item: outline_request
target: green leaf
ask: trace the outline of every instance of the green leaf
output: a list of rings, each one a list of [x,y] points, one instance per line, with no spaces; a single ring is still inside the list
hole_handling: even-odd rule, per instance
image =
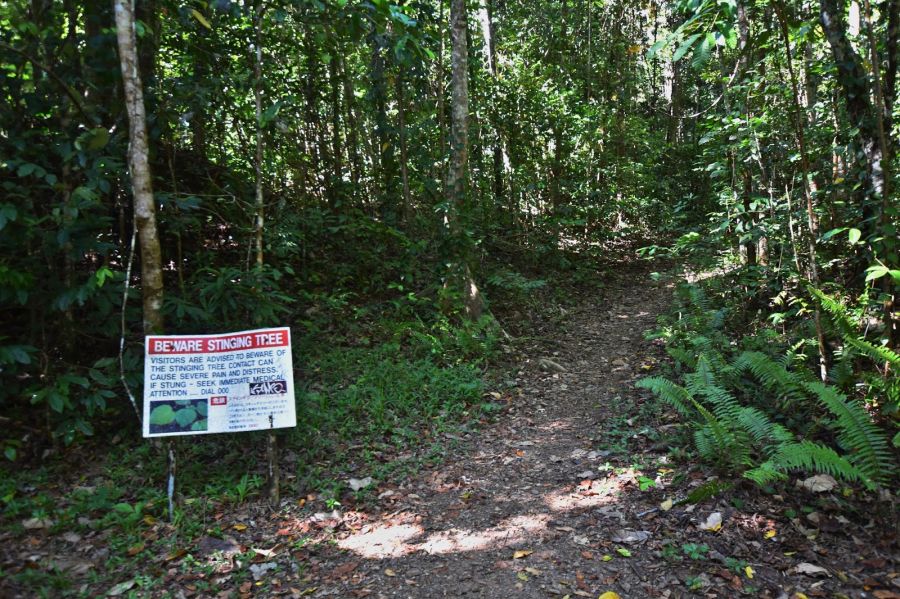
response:
[[[208,413],[208,406],[206,401],[196,403],[194,407],[201,416],[206,417]]]
[[[4,456],[10,461],[15,461],[17,454],[16,448],[12,446],[7,446],[4,450]]]
[[[207,419],[204,418],[195,422],[191,425],[191,431],[206,431],[208,427],[207,424]]]
[[[691,36],[685,40],[679,48],[678,48],[673,56],[673,62],[676,62],[682,58],[692,47],[695,42],[703,35],[698,33]]]
[[[212,28],[211,24],[199,11],[195,9],[191,9],[191,13],[194,18],[202,25],[209,30],[213,29]]]
[[[175,419],[179,426],[182,428],[186,427],[192,423],[197,419],[197,411],[192,407],[186,407],[188,408],[183,408],[175,412]]]
[[[848,236],[850,244],[857,244],[860,239],[862,234],[860,230],[856,228],[850,228]]]
[[[175,419],[175,412],[170,405],[166,404],[158,406],[151,411],[150,418],[150,423],[159,426],[165,426],[171,424]]]

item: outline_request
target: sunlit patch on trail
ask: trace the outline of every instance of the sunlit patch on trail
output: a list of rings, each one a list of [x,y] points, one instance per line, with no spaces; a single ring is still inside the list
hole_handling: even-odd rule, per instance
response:
[[[339,547],[369,559],[395,558],[419,552],[436,555],[495,549],[510,546],[534,537],[546,530],[553,519],[552,512],[565,512],[599,506],[616,502],[620,493],[632,477],[626,475],[619,475],[600,480],[589,480],[543,495],[543,503],[551,510],[545,513],[531,513],[510,517],[492,527],[482,530],[455,528],[426,535],[424,527],[417,517],[412,521],[410,513],[401,518],[391,517],[380,523],[366,525],[337,542]]]
[[[362,531],[338,541],[338,546],[343,549],[352,551],[366,558],[377,559],[399,557],[415,552],[418,547],[408,541],[424,534],[424,528],[418,524],[405,524],[396,525],[389,523],[383,523],[365,527]]]
[[[544,496],[544,502],[552,511],[570,511],[603,505],[615,502],[626,482],[619,476],[614,476],[601,480],[586,480],[572,488],[567,488],[550,493]]]
[[[551,518],[548,514],[531,514],[513,517],[502,522],[496,526],[482,531],[472,531],[461,529],[453,529],[436,533],[430,536],[428,540],[420,545],[417,549],[430,554],[443,554],[496,548],[508,546],[522,541],[535,533],[545,530]]]
[[[458,528],[433,533],[419,543],[413,541],[424,534],[424,529],[421,524],[396,524],[389,522],[368,526],[358,532],[338,541],[338,546],[342,549],[353,551],[363,557],[373,559],[395,558],[419,552],[435,555],[491,549],[519,543],[534,534],[546,529],[551,518],[549,514],[520,515],[506,520],[493,527],[480,531],[476,531]]]

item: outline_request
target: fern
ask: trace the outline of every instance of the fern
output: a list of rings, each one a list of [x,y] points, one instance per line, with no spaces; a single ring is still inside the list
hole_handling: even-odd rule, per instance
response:
[[[799,374],[787,370],[784,364],[777,362],[765,354],[751,351],[741,353],[733,363],[733,367],[740,372],[748,372],[766,388],[778,394],[790,404],[800,401],[807,396],[803,386],[804,382]]]
[[[834,388],[815,381],[804,386],[814,395],[836,416],[835,425],[839,431],[838,439],[843,446],[852,451],[850,459],[868,479],[880,484],[886,482],[893,470],[893,457],[889,448],[887,437],[871,420],[870,416],[860,404],[849,399]]]
[[[831,315],[834,323],[845,342],[850,345],[862,354],[879,363],[890,363],[895,369],[900,368],[900,355],[886,347],[876,345],[867,341],[863,337],[858,335],[857,326],[851,321],[851,317],[844,305],[815,287],[808,286],[808,290],[817,300],[821,307]]]
[[[762,447],[764,452],[770,454],[775,452],[780,444],[792,441],[795,436],[783,426],[772,422],[766,414],[754,407],[742,407],[737,419],[743,429],[749,433],[755,444]]]
[[[689,420],[696,420],[696,414],[693,408],[693,399],[687,390],[663,377],[647,377],[637,382],[635,387],[646,389],[650,391],[655,395],[674,408],[683,417]]]
[[[869,488],[874,488],[874,484],[855,466],[832,449],[823,445],[809,441],[802,441],[797,443],[785,443],[780,445],[777,451],[770,460],[751,470],[744,473],[745,477],[762,485],[774,480],[786,478],[786,472],[798,469],[828,474],[848,482],[861,482]]]

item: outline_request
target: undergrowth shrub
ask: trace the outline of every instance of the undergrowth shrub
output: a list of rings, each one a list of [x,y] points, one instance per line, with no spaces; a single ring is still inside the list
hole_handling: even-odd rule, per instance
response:
[[[693,445],[701,458],[727,472],[740,475],[762,485],[785,479],[792,470],[827,473],[848,482],[858,482],[870,489],[889,486],[897,474],[897,457],[886,428],[896,411],[897,369],[900,365],[895,352],[866,340],[844,305],[815,288],[808,291],[831,317],[843,343],[834,372],[851,376],[833,376],[826,383],[816,379],[806,348],[814,347],[812,338],[794,339],[766,328],[733,340],[725,331],[730,305],[714,301],[700,285],[680,285],[675,312],[661,319],[662,326],[654,335],[666,341],[668,353],[673,357],[682,385],[660,376],[642,379],[637,386],[650,391],[684,418],[693,432]],[[861,357],[885,370],[860,370],[855,363]]]

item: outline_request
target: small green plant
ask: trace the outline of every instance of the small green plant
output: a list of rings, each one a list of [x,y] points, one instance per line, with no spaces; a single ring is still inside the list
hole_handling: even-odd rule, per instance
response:
[[[739,575],[744,574],[746,569],[749,564],[746,560],[738,559],[729,557],[725,559],[725,567]]]
[[[690,576],[685,579],[685,585],[692,591],[696,591],[702,589],[704,585],[704,580],[700,577]]]
[[[640,491],[646,491],[652,487],[656,487],[656,482],[655,480],[642,475],[638,476],[638,483]]]
[[[263,486],[263,478],[255,474],[252,477],[245,473],[234,487],[230,494],[236,503],[244,503],[249,496],[257,492]]]
[[[708,545],[704,544],[687,543],[682,545],[682,551],[684,555],[693,560],[706,560],[710,548]]]
[[[661,552],[661,557],[667,560],[672,561],[681,561],[683,558],[680,550],[675,544],[667,543],[662,547]]]

